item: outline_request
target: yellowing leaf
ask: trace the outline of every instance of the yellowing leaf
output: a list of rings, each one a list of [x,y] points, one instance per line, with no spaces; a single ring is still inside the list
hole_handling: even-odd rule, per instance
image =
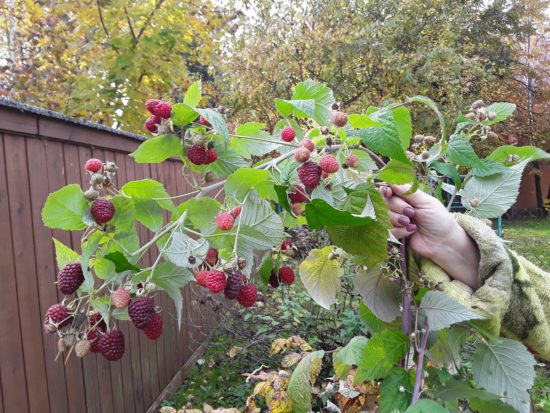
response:
[[[340,263],[338,259],[330,259],[329,256],[332,251],[332,247],[328,246],[322,249],[315,249],[311,250],[307,258],[299,265],[299,273],[301,280],[310,296],[321,306],[328,309],[336,302],[336,295],[340,287]]]

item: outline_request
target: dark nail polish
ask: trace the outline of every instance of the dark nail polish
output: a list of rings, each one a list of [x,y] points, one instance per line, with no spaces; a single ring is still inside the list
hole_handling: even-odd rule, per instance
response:
[[[407,232],[415,232],[417,230],[417,226],[414,224],[410,224],[406,225],[406,228]]]
[[[410,219],[407,217],[402,216],[398,218],[398,223],[401,225],[406,226],[410,224]]]
[[[403,215],[407,216],[407,217],[411,218],[415,216],[415,210],[413,208],[409,207],[405,207],[403,211]]]

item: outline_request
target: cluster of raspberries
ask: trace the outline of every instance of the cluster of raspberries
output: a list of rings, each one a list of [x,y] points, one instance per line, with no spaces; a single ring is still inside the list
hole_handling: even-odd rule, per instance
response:
[[[212,148],[203,144],[192,144],[187,150],[187,157],[189,161],[196,165],[203,165],[210,164],[216,161],[218,158],[217,152]]]
[[[154,133],[158,133],[158,127],[162,122],[163,119],[170,119],[172,111],[172,106],[168,103],[161,100],[153,99],[148,99],[145,104],[146,109],[151,113],[151,116],[146,120],[144,124],[144,128],[150,132]]]

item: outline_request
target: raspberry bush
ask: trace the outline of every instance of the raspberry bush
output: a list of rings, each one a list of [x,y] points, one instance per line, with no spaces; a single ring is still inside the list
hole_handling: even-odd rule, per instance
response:
[[[491,126],[512,116],[514,105],[505,103],[475,104],[467,115],[459,115],[455,131],[448,137],[444,119],[433,102],[423,95],[351,115],[338,106],[329,87],[308,80],[296,85],[291,99],[276,99],[275,106],[282,118],[270,131],[259,121],[228,127],[226,109],[202,109],[201,83],[192,84],[181,103],[148,100],[145,105],[150,114],[143,127],[153,134],[131,155],[137,163],[160,163],[172,157],[181,157],[184,175],[193,175],[196,188],[189,194],[168,194],[161,183],[151,179],[132,181],[115,188],[116,165],[108,160],[91,160],[84,166],[90,177],[90,188],[68,185],[49,196],[41,214],[46,227],[83,232],[80,253],[54,240],[60,274],[59,286],[65,298],[51,307],[44,319],[44,329],[62,339],[61,352],[75,347],[79,356],[98,351],[109,360],[118,360],[124,355],[124,337],[117,325],[129,320],[148,337],[156,340],[162,333],[162,308],[155,305],[154,296],[163,290],[172,298],[181,322],[182,287],[194,281],[219,300],[229,299],[246,308],[255,305],[259,291],[266,295],[272,288],[287,288],[298,279],[314,301],[328,310],[335,304],[343,267],[353,269],[355,288],[366,304],[364,318],[370,337],[356,337],[342,349],[332,350],[332,363],[338,379],[333,392],[345,392],[348,383],[380,383],[379,412],[416,411],[410,404],[423,403],[443,411],[467,397],[473,410],[505,408],[504,403],[521,412],[528,412],[534,360],[520,342],[490,336],[476,321],[481,317],[437,291],[417,291],[406,272],[406,240],[396,240],[389,235],[390,221],[378,187],[390,184],[412,184],[411,191],[426,190],[450,205],[458,195],[467,212],[488,220],[502,215],[515,201],[523,169],[529,161],[550,156],[534,147],[501,146],[485,159],[479,159],[469,142],[493,134]],[[279,411],[309,412],[315,381],[326,352],[304,347],[288,382],[278,390],[274,387],[267,403]],[[300,264],[285,232],[302,226],[327,232],[333,245],[312,249]],[[440,122],[438,134],[414,136],[410,108],[418,106],[429,108]],[[460,366],[459,350],[466,337],[465,331],[478,335],[471,378],[448,366]],[[494,364],[504,379],[482,389],[490,372],[475,366]],[[137,221],[154,233],[149,241],[141,246],[136,230]],[[150,267],[143,264],[141,258],[153,246],[160,252]],[[199,176],[206,184],[197,184]],[[169,221],[162,219],[168,211]]]

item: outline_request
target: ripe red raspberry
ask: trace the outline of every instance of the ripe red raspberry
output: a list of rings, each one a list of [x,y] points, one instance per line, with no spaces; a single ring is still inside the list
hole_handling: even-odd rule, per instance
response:
[[[155,113],[154,110],[156,106],[160,103],[161,103],[161,100],[155,99],[150,99],[145,102],[145,106],[148,111],[153,114]]]
[[[209,127],[211,127],[211,125],[209,121],[204,117],[201,115],[199,118],[199,123],[204,126]]]
[[[85,169],[87,172],[94,173],[98,172],[102,169],[103,165],[102,161],[98,159],[93,158],[88,160],[87,160],[85,164]]]
[[[298,170],[298,176],[301,182],[308,188],[314,188],[318,186],[321,178],[322,170],[320,166],[315,163],[311,161],[306,161]]]
[[[272,270],[271,273],[269,280],[269,284],[274,288],[277,288],[280,284],[279,278],[278,277],[274,270]]]
[[[234,218],[233,217],[230,213],[222,212],[216,216],[216,224],[219,229],[226,231],[226,230],[230,230],[233,226],[234,222]]]
[[[187,152],[187,156],[190,161],[194,164],[197,165],[201,165],[206,163],[208,159],[208,157],[206,149],[204,146],[197,145],[193,145],[188,148]]]
[[[236,271],[231,273],[227,279],[227,284],[224,290],[224,294],[226,298],[231,299],[236,299],[238,295],[243,284],[243,277],[245,278],[241,271]]]
[[[306,192],[303,186],[299,185],[296,185],[294,189],[296,190],[288,195],[290,199],[293,203],[309,202]]]
[[[67,325],[71,322],[71,317],[67,309],[64,305],[60,304],[55,304],[47,309],[43,322],[44,326],[48,326],[50,324],[55,324],[59,329]]]
[[[286,266],[279,268],[279,279],[286,284],[289,285],[293,284],[295,279],[295,275],[293,269],[290,267]]]
[[[290,240],[284,239],[281,244],[280,246],[280,250],[283,251],[283,252],[287,250],[292,249],[293,246]]]
[[[304,147],[300,147],[295,150],[294,154],[294,158],[297,162],[302,163],[308,161],[310,157],[311,153],[308,149]]]
[[[239,214],[240,215],[242,209],[243,208],[239,206],[235,208],[230,212],[234,219],[238,218]]]
[[[153,114],[161,118],[166,119],[170,118],[172,110],[172,106],[168,103],[161,101],[153,108]]]
[[[131,296],[129,291],[121,287],[118,288],[118,289],[113,292],[112,293],[111,297],[113,305],[117,308],[120,309],[126,308],[130,302]]]
[[[88,317],[88,323],[91,329],[97,330],[103,332],[107,331],[107,326],[100,313],[94,313]]]
[[[338,161],[336,159],[333,155],[324,155],[320,160],[319,165],[323,171],[323,172],[330,173],[334,173],[338,171],[339,167]]]
[[[307,149],[311,152],[314,151],[315,147],[315,145],[313,141],[307,138],[300,141],[299,145]]]
[[[326,179],[330,176],[329,175],[327,172],[323,171],[321,177],[321,179]]]
[[[113,218],[115,212],[115,208],[113,204],[110,200],[104,199],[96,199],[93,203],[91,207],[91,214],[97,223],[101,224],[105,223],[109,221]]]
[[[331,116],[331,120],[334,125],[338,127],[342,127],[346,125],[348,120],[348,115],[345,113],[338,111],[333,111]]]
[[[215,150],[211,149],[206,151],[206,160],[205,164],[210,164],[216,161],[218,158],[217,152]]]
[[[217,270],[209,270],[206,279],[206,285],[209,290],[213,293],[218,293],[224,290],[227,284],[225,273]]]
[[[158,127],[157,116],[153,115],[151,115],[144,123],[144,128],[150,132],[155,133],[159,132],[158,131]]]
[[[207,288],[207,285],[206,281],[208,276],[208,270],[202,270],[204,271],[200,271],[196,276],[196,280],[199,285],[203,287]]]
[[[153,320],[149,326],[143,329],[143,330],[145,334],[149,339],[154,340],[158,339],[162,334],[163,326],[163,322],[162,317],[157,312],[154,316]]]
[[[57,282],[59,290],[64,294],[68,295],[72,294],[81,286],[84,281],[84,277],[82,269],[81,264],[77,262],[73,262],[68,264],[62,268],[57,277]]]
[[[123,357],[124,351],[124,337],[123,333],[119,330],[111,330],[103,335],[99,340],[99,348],[101,353],[107,360],[112,361],[116,361]]]
[[[96,353],[100,351],[99,345],[99,341],[101,336],[101,334],[98,330],[92,329],[94,330],[88,330],[86,333],[86,339],[89,341],[90,345],[90,351]]]
[[[217,249],[213,248],[209,248],[207,254],[206,258],[203,260],[210,266],[214,266],[216,263],[218,259],[218,253]]]
[[[154,303],[153,299],[149,297],[145,296],[139,296],[131,299],[128,305],[128,313],[132,322],[138,329],[142,329],[147,327],[152,321],[155,314]]]
[[[247,307],[251,307],[256,302],[257,298],[257,290],[255,284],[247,284],[242,286],[236,299],[242,306]]]
[[[281,139],[286,142],[290,142],[294,140],[296,136],[296,132],[295,131],[292,127],[288,126],[287,126],[281,130]]]
[[[345,162],[347,166],[351,168],[355,168],[359,167],[360,163],[359,157],[357,155],[353,154],[352,154],[347,157]]]

